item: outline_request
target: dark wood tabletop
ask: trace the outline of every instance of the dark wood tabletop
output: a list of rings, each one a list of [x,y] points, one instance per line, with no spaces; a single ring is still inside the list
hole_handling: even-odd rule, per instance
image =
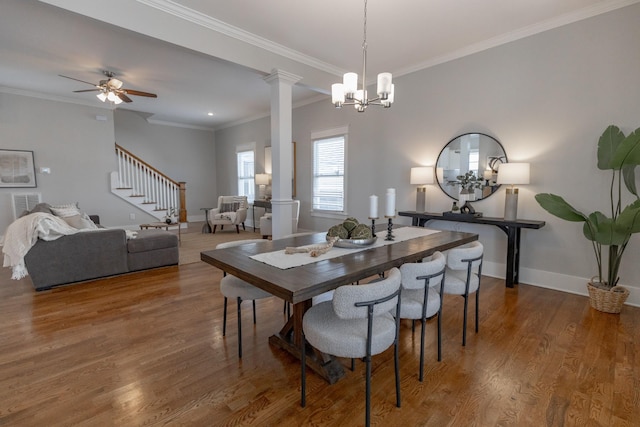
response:
[[[437,251],[443,251],[476,240],[479,236],[471,233],[448,231],[442,231],[430,235],[388,245],[352,253],[335,258],[288,269],[282,269],[248,258],[252,255],[316,243],[325,243],[325,232],[308,235],[244,245],[228,248],[201,252],[201,260],[221,269],[254,285],[276,296],[294,304],[304,301],[345,284],[352,283],[370,276],[378,274],[408,262],[415,262]],[[383,233],[379,233],[379,238],[384,238]]]

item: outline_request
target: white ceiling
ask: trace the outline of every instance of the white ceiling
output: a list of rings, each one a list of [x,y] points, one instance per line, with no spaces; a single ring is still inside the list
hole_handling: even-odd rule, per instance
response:
[[[91,92],[74,94],[73,90],[90,89],[88,85],[59,77],[65,75],[92,82],[102,80],[101,70],[113,70],[127,88],[157,93],[158,99],[131,96],[134,102],[117,107],[148,113],[151,121],[177,123],[189,126],[213,128],[269,114],[270,88],[262,79],[276,67],[303,77],[294,90],[294,103],[301,103],[327,95],[330,83],[347,70],[361,73],[364,1],[355,0],[296,1],[292,0],[111,0],[107,3],[82,0],[2,0],[0,19],[0,91],[31,94],[106,107]],[[368,4],[368,76],[372,77],[379,72],[390,71],[395,77],[550,29],[635,3],[640,0],[393,0],[371,0]]]

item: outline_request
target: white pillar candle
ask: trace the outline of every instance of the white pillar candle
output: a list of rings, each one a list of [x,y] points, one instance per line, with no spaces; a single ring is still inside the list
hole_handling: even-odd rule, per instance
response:
[[[376,195],[372,195],[369,197],[370,201],[370,207],[369,218],[378,218],[378,198]]]
[[[386,194],[386,199],[385,216],[390,217],[394,217],[395,215],[395,189],[391,188],[388,188]]]

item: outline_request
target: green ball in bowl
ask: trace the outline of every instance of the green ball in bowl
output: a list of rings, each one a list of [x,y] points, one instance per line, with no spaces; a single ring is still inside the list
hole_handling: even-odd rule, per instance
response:
[[[331,227],[327,232],[327,237],[337,237],[341,239],[345,239],[348,238],[349,233],[348,233],[347,229],[344,228],[342,224],[338,224]]]
[[[357,219],[355,218],[350,217],[343,221],[342,226],[350,233],[359,223]]]
[[[351,231],[350,236],[350,238],[355,240],[362,239],[368,239],[372,238],[372,234],[371,229],[368,225],[364,224],[359,224]]]

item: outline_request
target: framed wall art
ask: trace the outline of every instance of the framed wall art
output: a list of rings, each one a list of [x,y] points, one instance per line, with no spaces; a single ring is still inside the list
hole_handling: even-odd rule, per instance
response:
[[[0,149],[0,188],[20,188],[37,187],[34,160],[34,152],[30,151],[10,150]]]

